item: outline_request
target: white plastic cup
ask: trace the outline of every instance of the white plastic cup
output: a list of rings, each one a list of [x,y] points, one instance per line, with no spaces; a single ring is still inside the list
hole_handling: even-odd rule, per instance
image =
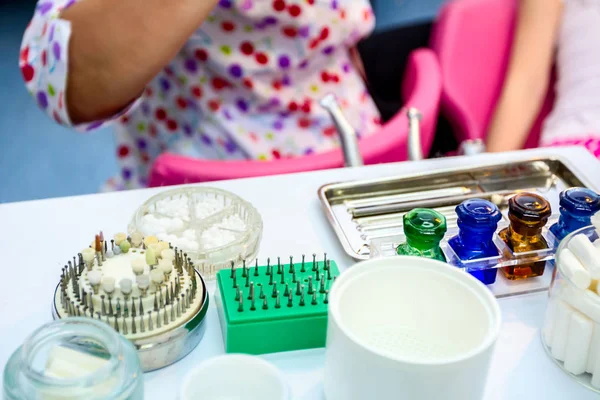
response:
[[[212,358],[202,363],[185,377],[179,393],[179,400],[287,400],[291,399],[289,388],[282,374],[275,366],[260,358],[247,355],[233,354]]]
[[[501,325],[501,313],[496,299],[486,287],[469,274],[439,261],[423,258],[397,256],[366,261],[358,264],[342,274],[336,281],[330,294],[324,382],[326,400],[399,399],[432,399],[459,400],[482,399],[491,358]]]

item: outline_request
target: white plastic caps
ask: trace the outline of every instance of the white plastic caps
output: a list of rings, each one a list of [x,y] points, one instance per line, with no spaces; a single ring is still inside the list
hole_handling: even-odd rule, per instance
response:
[[[99,285],[102,279],[102,273],[96,270],[94,270],[89,272],[88,272],[87,276],[90,283],[93,286]]]
[[[102,287],[103,291],[109,294],[113,292],[114,292],[115,286],[115,279],[114,277],[110,277],[106,276],[108,277],[103,277],[102,282]]]
[[[133,273],[137,276],[143,274],[145,267],[145,260],[141,258],[134,258],[131,262],[132,269]]]
[[[150,279],[149,275],[143,274],[145,275],[140,275],[136,277],[136,282],[139,288],[142,289],[146,289],[148,288],[150,283]]]
[[[600,279],[600,251],[594,246],[586,235],[582,234],[578,234],[569,241],[568,248],[588,271],[593,279]]]
[[[95,250],[89,247],[84,249],[81,252],[84,262],[89,263],[94,260],[95,254]]]
[[[163,260],[166,260],[173,261],[175,257],[175,251],[172,249],[168,248],[161,251],[161,256]]]
[[[169,249],[169,243],[165,241],[159,241],[157,245],[158,245],[159,251],[157,251],[157,254],[161,254],[163,250],[168,249]]]
[[[132,283],[131,279],[127,278],[120,279],[119,286],[122,293],[127,294],[131,293],[132,289]]]
[[[173,264],[171,260],[167,260],[163,259],[159,261],[159,269],[165,274],[169,274],[172,272],[173,268]]]
[[[152,282],[156,284],[160,284],[162,283],[164,279],[164,275],[162,271],[158,269],[155,269],[151,271],[150,275]]]
[[[591,284],[592,280],[590,274],[584,267],[581,263],[569,249],[563,249],[559,256],[561,265],[565,274],[578,288],[583,289],[587,289]]]
[[[121,232],[118,233],[114,235],[114,239],[115,245],[119,246],[121,242],[122,242],[127,239],[127,235],[125,233]]]
[[[153,266],[157,264],[157,259],[155,251],[151,248],[150,247],[146,249],[146,263],[151,266]]]
[[[138,247],[141,245],[143,238],[143,237],[142,233],[135,231],[137,232],[132,233],[130,237],[131,239],[132,244],[134,247]]]

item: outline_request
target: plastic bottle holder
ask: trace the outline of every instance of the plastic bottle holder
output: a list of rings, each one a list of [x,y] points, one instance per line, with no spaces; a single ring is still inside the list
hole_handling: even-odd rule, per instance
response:
[[[129,225],[128,232],[140,231],[144,236],[153,235],[184,251],[192,260],[203,277],[208,280],[214,279],[217,272],[221,269],[230,267],[232,262],[239,264],[245,259],[252,259],[256,257],[262,236],[263,224],[261,216],[253,206],[233,193],[215,188],[198,187],[170,190],[157,194],[146,201],[135,213]]]
[[[481,271],[530,264],[536,262],[547,262],[545,270],[542,276],[520,280],[508,280],[498,271],[496,282],[488,286],[497,297],[507,297],[520,294],[536,292],[547,290],[550,284],[554,267],[553,261],[559,242],[550,230],[551,226],[559,220],[559,213],[550,217],[546,225],[542,230],[542,234],[548,245],[547,249],[523,252],[513,252],[505,242],[501,240],[498,234],[510,225],[508,219],[504,214],[493,237],[493,242],[498,251],[498,256],[471,260],[462,260],[449,245],[448,241],[458,234],[459,230],[455,223],[450,224],[447,232],[440,246],[446,258],[447,263],[468,272],[475,271]],[[395,236],[371,240],[371,259],[396,255],[396,248],[407,240],[403,233]]]

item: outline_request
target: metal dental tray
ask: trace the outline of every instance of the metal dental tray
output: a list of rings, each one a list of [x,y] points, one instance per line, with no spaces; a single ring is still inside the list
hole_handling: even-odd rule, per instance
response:
[[[454,208],[463,201],[470,198],[483,198],[495,202],[503,212],[506,221],[507,199],[519,191],[537,192],[546,198],[551,204],[554,217],[558,215],[559,192],[573,186],[590,187],[587,181],[572,168],[565,159],[553,158],[532,159],[511,163],[480,165],[381,179],[328,184],[319,189],[318,194],[328,218],[347,254],[356,259],[363,260],[373,257],[373,243],[385,247],[386,238],[390,238],[389,246],[393,246],[392,241],[403,235],[402,217],[405,213],[416,207],[434,208],[446,216],[449,232],[457,228]]]

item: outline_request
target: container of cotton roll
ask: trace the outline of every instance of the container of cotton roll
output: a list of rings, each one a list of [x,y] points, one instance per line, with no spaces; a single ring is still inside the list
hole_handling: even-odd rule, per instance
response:
[[[547,353],[557,365],[579,383],[600,394],[600,251],[599,226],[590,226],[577,230],[562,240],[556,255],[556,268],[550,288],[548,304],[542,332],[542,340]],[[596,217],[594,222],[600,222]]]
[[[140,231],[145,237],[154,236],[159,240],[167,242],[186,253],[196,266],[205,279],[214,279],[216,272],[224,268],[231,268],[232,263],[241,265],[243,260],[251,260],[256,257],[262,236],[263,224],[261,216],[252,205],[231,192],[209,187],[196,187],[192,188],[181,188],[162,192],[146,201],[135,213],[129,226],[129,235]]]

